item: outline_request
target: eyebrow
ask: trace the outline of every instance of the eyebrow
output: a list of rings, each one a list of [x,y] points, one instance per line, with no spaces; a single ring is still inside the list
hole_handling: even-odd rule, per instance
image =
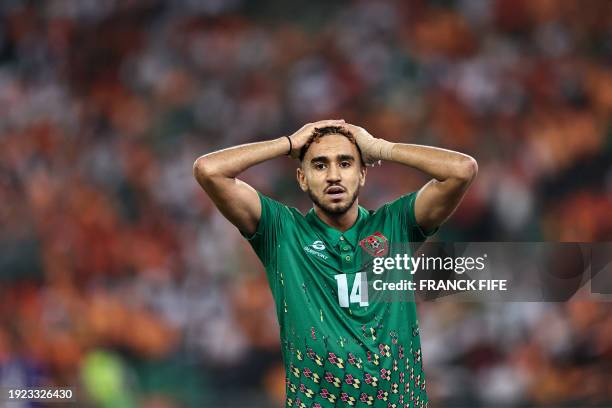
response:
[[[355,160],[354,156],[346,154],[341,155],[337,156],[338,161],[348,160],[349,161],[355,161]]]
[[[326,156],[316,156],[311,159],[311,163],[317,162],[321,162],[328,163],[330,159]],[[337,160],[340,161],[348,160],[349,161],[355,161],[355,160],[354,156],[347,154],[342,154],[337,156]]]

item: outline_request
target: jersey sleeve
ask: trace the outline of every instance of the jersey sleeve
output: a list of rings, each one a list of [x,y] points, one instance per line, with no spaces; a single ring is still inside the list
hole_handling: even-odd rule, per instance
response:
[[[249,235],[241,232],[242,236],[246,238],[265,267],[268,268],[275,257],[277,246],[281,236],[283,224],[282,221],[288,208],[279,202],[264,195],[258,191],[258,195],[261,203],[261,215],[255,234]]]
[[[438,228],[428,231],[423,230],[416,221],[414,208],[417,192],[413,192],[402,196],[386,205],[387,216],[392,218],[394,224],[399,226],[405,239],[406,239],[410,242],[422,242],[437,232]]]

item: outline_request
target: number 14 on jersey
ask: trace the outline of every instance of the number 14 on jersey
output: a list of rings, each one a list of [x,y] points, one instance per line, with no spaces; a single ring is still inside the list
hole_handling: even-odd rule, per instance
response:
[[[358,303],[360,307],[368,306],[368,291],[367,278],[365,272],[358,272],[349,276],[354,276],[354,280],[352,284],[352,288],[349,297],[348,286],[348,281],[347,274],[341,274],[335,275],[337,286],[338,299],[340,307],[347,307],[348,309],[350,303]]]

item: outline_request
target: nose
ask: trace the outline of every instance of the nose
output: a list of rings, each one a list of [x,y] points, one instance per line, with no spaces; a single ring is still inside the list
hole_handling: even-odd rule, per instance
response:
[[[334,165],[330,165],[327,172],[327,176],[326,178],[329,183],[339,182],[341,179],[341,175],[340,171],[338,167]]]

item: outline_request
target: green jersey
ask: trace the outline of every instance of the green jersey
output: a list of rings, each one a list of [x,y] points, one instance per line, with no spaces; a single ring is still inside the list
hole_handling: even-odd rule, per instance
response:
[[[412,292],[406,295],[408,301],[376,301],[372,295],[372,286],[363,267],[375,256],[394,257],[393,244],[404,244],[424,241],[427,236],[415,222],[414,205],[416,193],[408,194],[373,211],[359,207],[357,220],[351,228],[342,232],[326,225],[311,208],[305,217],[297,209],[288,207],[260,193],[262,212],[256,233],[247,238],[264,265],[275,303],[280,329],[282,354],[286,370],[286,407],[372,406],[377,407],[427,407],[427,400],[416,308]],[[403,272],[403,278],[410,279],[411,274]]]

